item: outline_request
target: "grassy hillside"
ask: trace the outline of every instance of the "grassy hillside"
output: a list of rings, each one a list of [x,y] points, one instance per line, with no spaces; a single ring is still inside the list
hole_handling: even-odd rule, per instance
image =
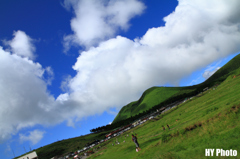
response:
[[[129,117],[137,115],[137,114],[147,110],[163,102],[171,97],[182,95],[185,93],[194,92],[192,91],[198,90],[202,91],[205,87],[210,87],[220,83],[226,79],[229,75],[234,73],[234,71],[240,67],[240,53],[220,69],[206,81],[200,84],[194,86],[184,87],[153,87],[145,91],[139,100],[131,103],[123,107],[115,118],[113,122],[114,123],[129,118]]]
[[[190,92],[195,90],[195,88],[191,87],[153,87],[145,91],[139,100],[131,103],[123,107],[115,118],[113,122],[114,123],[128,118],[132,116],[134,116],[149,109],[158,104],[175,95],[178,95]]]
[[[212,88],[200,95],[191,99],[186,102],[159,116],[155,119],[149,121],[140,126],[126,132],[117,138],[120,143],[119,145],[115,145],[116,138],[111,139],[108,144],[104,146],[89,158],[105,159],[112,158],[130,158],[134,159],[143,158],[152,158],[156,159],[165,158],[205,158],[205,149],[209,148],[216,149],[220,148],[221,149],[227,150],[231,149],[240,152],[240,104],[240,76],[233,77],[240,74],[240,69],[238,69],[221,84],[217,87]],[[135,145],[131,140],[130,135],[134,133],[138,134],[138,141],[142,150],[139,152],[135,152]],[[167,129],[166,124],[169,124],[171,129]],[[166,128],[166,130],[161,129],[163,124]],[[218,158],[215,153],[213,158]],[[239,153],[238,156],[232,158],[240,158]],[[125,137],[128,133],[129,137]]]

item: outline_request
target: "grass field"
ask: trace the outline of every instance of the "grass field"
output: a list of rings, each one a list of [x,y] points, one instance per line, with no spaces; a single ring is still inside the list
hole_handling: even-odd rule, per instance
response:
[[[195,97],[188,101],[159,116],[155,119],[153,119],[136,128],[132,129],[116,138],[111,139],[107,145],[101,147],[96,153],[91,155],[90,158],[97,158],[101,159],[114,158],[137,158],[155,158],[153,159],[162,158],[205,158],[205,149],[211,148],[212,149],[236,150],[240,153],[240,115],[239,111],[240,105],[240,76],[234,77],[231,75],[220,85],[205,92],[197,97]],[[131,136],[132,132],[138,134],[138,141],[142,150],[139,152],[135,152],[135,145],[131,140]],[[115,144],[116,139],[121,143],[115,146]],[[169,131],[166,126],[168,123],[171,129]],[[162,128],[162,124],[166,128],[165,132]],[[213,158],[218,158],[215,153]],[[240,158],[240,154],[238,157],[231,157],[234,158]],[[240,73],[238,69],[235,73]],[[124,137],[128,134],[128,137]]]

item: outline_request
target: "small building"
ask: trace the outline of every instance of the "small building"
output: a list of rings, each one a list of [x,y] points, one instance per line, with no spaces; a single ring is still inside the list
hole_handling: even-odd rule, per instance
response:
[[[26,155],[22,156],[16,159],[38,159],[37,153],[34,151]]]

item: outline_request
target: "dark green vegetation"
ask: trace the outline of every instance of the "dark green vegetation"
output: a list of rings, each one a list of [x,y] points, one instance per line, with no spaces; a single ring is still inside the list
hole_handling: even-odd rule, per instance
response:
[[[205,154],[205,149],[210,148],[214,149],[219,148],[226,149],[232,149],[237,150],[240,154],[240,115],[239,111],[240,105],[240,55],[238,55],[220,69],[212,76],[207,80],[201,84],[189,87],[153,87],[144,92],[142,96],[138,101],[130,103],[129,106],[123,107],[118,116],[122,117],[121,121],[116,122],[116,126],[122,126],[132,120],[135,116],[129,112],[137,113],[139,117],[165,105],[197,94],[197,96],[159,116],[137,127],[126,132],[117,138],[120,144],[112,146],[115,143],[116,137],[100,145],[101,147],[89,158],[101,158],[105,159],[110,158],[194,158],[203,158]],[[106,131],[56,142],[36,150],[40,159],[50,158],[54,156],[63,154],[77,150],[79,146],[81,150],[86,144],[97,139],[102,139],[108,132]],[[135,150],[135,146],[130,136],[126,137],[126,134],[137,133],[141,151],[137,153]],[[212,88],[207,91],[201,93],[205,87]],[[171,130],[167,129],[166,124],[170,125]],[[167,130],[163,131],[162,129],[163,124]],[[129,116],[131,118],[125,118]]]
[[[146,114],[152,111],[162,107],[168,104],[175,102],[176,100],[180,100],[198,94],[198,93],[203,91],[203,89],[207,87],[211,87],[222,82],[230,75],[234,73],[234,71],[240,67],[240,54],[233,58],[233,59],[220,69],[206,81],[200,84],[194,86],[184,87],[153,87],[145,91],[141,97],[138,101],[132,102],[122,108],[116,117],[113,122],[113,124],[118,122],[122,120],[125,120],[131,117],[138,115],[139,113],[143,113],[146,112]]]
[[[105,132],[103,133],[91,134],[74,138],[64,140],[53,143],[37,149],[35,150],[39,158],[40,159],[49,159],[55,156],[60,155],[66,154],[70,152],[74,152],[83,148],[85,145],[94,141],[97,139],[104,139],[107,132]],[[22,155],[23,156],[26,154]]]

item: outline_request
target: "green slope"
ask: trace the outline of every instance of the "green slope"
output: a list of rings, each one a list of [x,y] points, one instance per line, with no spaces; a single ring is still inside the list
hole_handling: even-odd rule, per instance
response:
[[[122,108],[117,115],[112,123],[115,123],[125,119],[129,118],[147,110],[148,110],[157,105],[163,102],[171,97],[178,96],[198,90],[201,91],[206,87],[211,87],[222,82],[223,81],[231,74],[237,69],[240,67],[240,54],[239,54],[231,60],[214,74],[209,79],[202,83],[194,86],[184,87],[153,87],[145,91],[139,100],[137,101],[132,102]]]
[[[118,159],[125,158],[139,159],[140,158],[158,159],[167,158],[205,158],[205,149],[212,148],[210,149],[236,150],[239,154],[234,157],[221,157],[224,158],[240,158],[239,152],[240,152],[240,103],[240,68],[228,76],[220,85],[209,90],[198,96],[193,98],[161,115],[156,118],[149,121],[124,133],[116,139],[121,143],[113,146],[116,140],[115,138],[111,139],[108,144],[103,146],[96,151],[90,158],[103,159],[114,158]],[[138,141],[142,150],[139,152],[135,152],[135,145],[131,140],[130,136],[126,137],[127,134],[131,135],[133,133],[138,134]],[[166,126],[168,123],[171,129],[162,130],[162,125]],[[219,158],[215,153],[213,157],[209,158]],[[233,75],[239,75],[234,78]]]
[[[134,116],[151,108],[154,106],[158,105],[158,104],[163,102],[171,97],[182,94],[191,92],[195,90],[195,88],[191,87],[152,87],[144,92],[140,99],[138,101],[132,102],[129,104],[123,107],[115,118],[113,122],[114,123],[128,118],[132,116]]]

